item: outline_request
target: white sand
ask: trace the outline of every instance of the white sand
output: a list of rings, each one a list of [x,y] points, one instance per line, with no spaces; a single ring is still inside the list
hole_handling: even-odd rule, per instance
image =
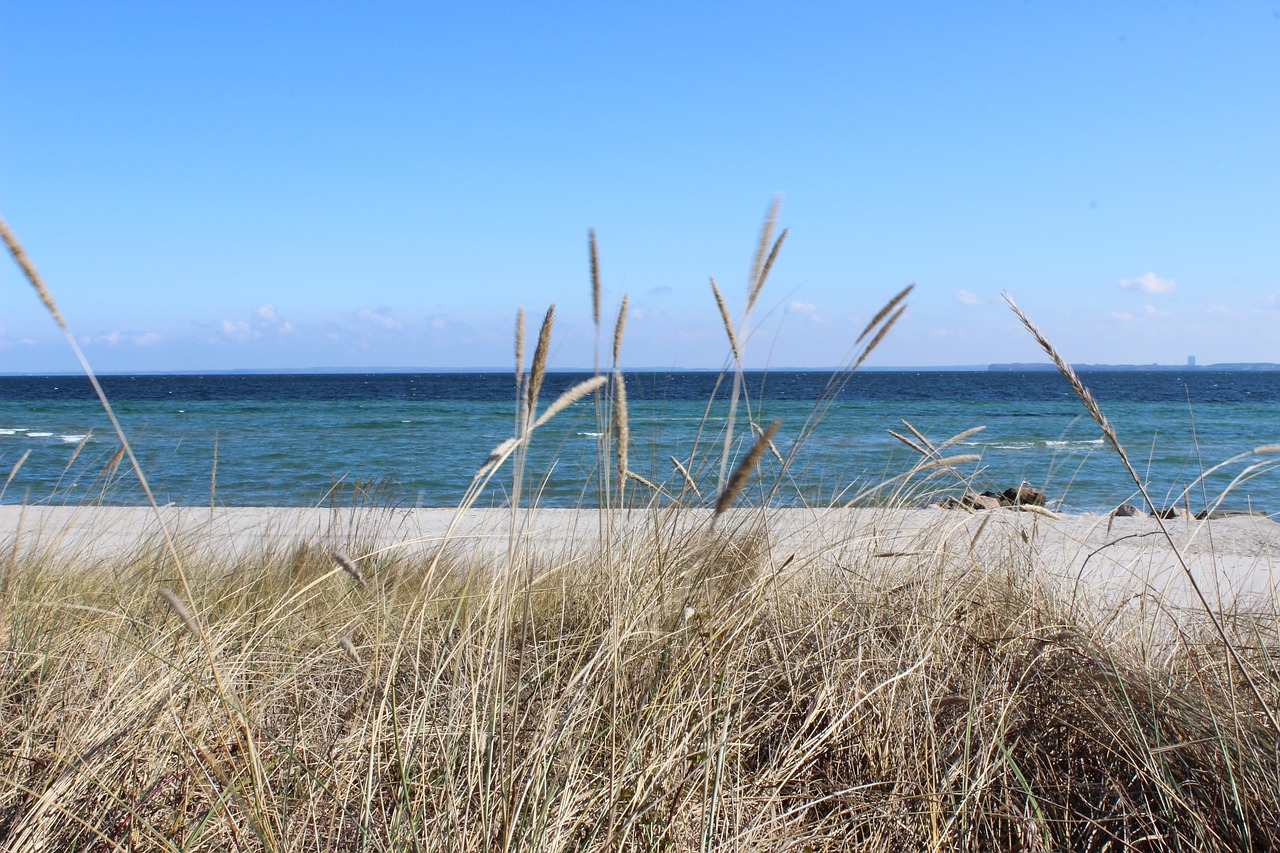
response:
[[[1035,565],[1064,584],[1087,584],[1110,598],[1152,591],[1185,602],[1191,597],[1187,577],[1154,519],[1071,514],[1058,519],[1006,509],[973,514],[957,510],[830,510],[785,509],[727,515],[718,528],[765,524],[775,563],[795,554],[797,564],[822,569],[877,566],[877,561],[939,555],[956,562],[977,558],[1011,566],[1010,549],[1035,552]],[[510,510],[473,510],[449,532],[455,513],[448,509],[373,510],[294,508],[165,508],[161,510],[165,525],[187,553],[231,561],[270,552],[282,553],[303,542],[360,555],[383,547],[427,554],[447,539],[455,549],[505,553],[512,522]],[[77,558],[78,564],[105,568],[144,553],[157,553],[163,546],[158,517],[147,508],[0,506],[0,554],[43,552]],[[1215,602],[1245,600],[1274,608],[1280,581],[1280,524],[1259,516],[1239,516],[1205,521],[1174,519],[1165,522],[1180,552],[1205,593]],[[596,511],[541,509],[518,517],[531,549],[557,553],[595,547],[606,520],[616,535],[651,532],[660,524],[666,535],[704,535],[709,515],[699,510],[613,512],[607,520]]]

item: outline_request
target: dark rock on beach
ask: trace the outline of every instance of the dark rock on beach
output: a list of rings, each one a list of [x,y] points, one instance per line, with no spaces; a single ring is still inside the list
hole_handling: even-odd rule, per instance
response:
[[[995,509],[1001,507],[1003,503],[1000,496],[992,492],[984,492],[980,494],[967,493],[961,500],[963,504],[971,509],[982,510]]]
[[[1006,489],[1003,493],[989,490],[980,493],[968,492],[959,498],[950,497],[940,502],[937,506],[944,509],[992,510],[1004,507],[1017,508],[1025,506],[1044,506],[1046,499],[1045,493],[1024,483],[1018,487]]]
[[[1199,520],[1214,519],[1243,516],[1264,518],[1269,516],[1266,512],[1259,510],[1214,509],[1212,510],[1203,510],[1196,514],[1195,518]]]
[[[1046,499],[1045,493],[1024,482],[1019,487],[1006,489],[1001,496],[1005,505],[1025,505],[1044,506]]]

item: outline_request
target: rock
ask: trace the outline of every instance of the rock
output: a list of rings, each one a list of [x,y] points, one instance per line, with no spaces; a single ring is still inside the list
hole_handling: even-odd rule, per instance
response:
[[[949,497],[937,504],[940,508],[949,509],[963,508],[977,511],[998,509],[1004,507],[1033,506],[1045,506],[1045,494],[1024,482],[1020,487],[1007,489],[1003,493],[987,490],[980,493],[968,492],[959,498]]]
[[[1211,510],[1203,510],[1195,515],[1197,520],[1214,519],[1243,516],[1256,517],[1266,517],[1267,513],[1260,510],[1243,510],[1221,509],[1215,509]]]
[[[1131,504],[1125,503],[1117,507],[1112,511],[1111,516],[1115,518],[1135,517],[1142,518],[1146,517],[1146,513]]]
[[[1190,518],[1191,514],[1185,509],[1177,506],[1160,509],[1155,510],[1154,515],[1160,518],[1165,519]]]
[[[1024,505],[1044,506],[1046,499],[1045,493],[1024,482],[1019,487],[1006,489],[1001,496],[1006,504],[1015,506]]]
[[[991,510],[1000,508],[1003,504],[1001,497],[993,492],[985,492],[981,494],[967,493],[962,497],[961,501],[964,506],[974,510]]]

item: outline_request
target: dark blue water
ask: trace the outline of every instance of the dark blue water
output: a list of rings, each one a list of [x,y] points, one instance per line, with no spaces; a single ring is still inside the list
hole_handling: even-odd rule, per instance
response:
[[[515,382],[512,374],[418,374],[105,376],[101,379],[160,501],[191,505],[351,505],[446,506],[456,504],[490,450],[514,432]],[[876,372],[847,376],[816,372],[747,373],[731,450],[742,453],[754,437],[746,421],[782,420],[775,444],[786,466],[767,454],[751,497],[777,504],[900,501],[923,503],[968,488],[1003,488],[1026,481],[1044,489],[1067,510],[1099,510],[1132,498],[1136,488],[1064,379],[1052,372]],[[1260,445],[1280,443],[1280,373],[1199,371],[1083,373],[1158,504],[1171,502],[1207,468]],[[0,498],[5,503],[140,503],[144,499],[126,462],[117,463],[120,446],[87,381],[78,377],[0,377],[0,484],[17,465]],[[692,472],[705,500],[713,499],[726,426],[730,383],[714,372],[628,374],[631,470],[664,487],[667,500],[683,488],[672,455]],[[562,413],[534,435],[522,494],[548,506],[595,506],[605,420],[590,397]],[[1225,507],[1280,510],[1280,472],[1269,469],[1272,456],[1250,456],[1195,486],[1184,500],[1197,509],[1225,493]],[[978,461],[904,477],[921,457],[888,431],[911,437],[904,419],[937,446],[972,426],[986,429],[941,449],[941,454],[978,454]],[[587,374],[556,373],[546,377],[542,406]],[[480,505],[502,504],[511,494],[510,471],[497,475]],[[647,500],[650,490],[635,484],[630,499]]]

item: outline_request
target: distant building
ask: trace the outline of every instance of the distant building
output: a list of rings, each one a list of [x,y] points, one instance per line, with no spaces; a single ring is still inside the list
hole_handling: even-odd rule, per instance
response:
[[[1196,357],[1193,355],[1187,357],[1187,365],[1190,369],[1196,367]]]

